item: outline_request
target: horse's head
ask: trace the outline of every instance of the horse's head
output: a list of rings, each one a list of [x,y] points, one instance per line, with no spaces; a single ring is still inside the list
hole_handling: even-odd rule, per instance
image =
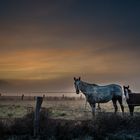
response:
[[[129,93],[131,93],[131,90],[129,89],[129,85],[127,86],[123,86],[124,92],[124,94],[127,100],[129,99]]]
[[[75,78],[74,76],[74,83],[77,95],[78,93],[79,95],[80,89],[79,87],[81,78],[79,77],[80,78]]]

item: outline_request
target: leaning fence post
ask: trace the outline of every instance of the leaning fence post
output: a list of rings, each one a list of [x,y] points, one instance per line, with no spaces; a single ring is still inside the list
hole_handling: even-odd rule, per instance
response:
[[[39,119],[40,113],[39,115],[40,111],[41,105],[43,101],[43,97],[36,97],[36,105],[34,117],[34,136],[36,137],[38,135],[39,131]]]

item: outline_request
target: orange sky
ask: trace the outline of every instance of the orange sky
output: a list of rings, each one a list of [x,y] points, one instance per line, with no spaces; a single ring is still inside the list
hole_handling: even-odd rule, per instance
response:
[[[47,49],[43,50],[39,49],[24,49],[16,51],[4,52],[1,53],[0,66],[1,67],[0,71],[0,75],[1,79],[48,79],[62,77],[68,74],[72,75],[76,74],[84,74],[88,73],[91,74],[95,74],[95,77],[100,74],[105,75],[105,74],[116,75],[114,74],[127,75],[132,74],[134,75],[139,73],[139,69],[137,63],[131,60],[132,56],[133,55],[127,52],[124,55],[124,52],[116,53],[95,52],[90,52],[93,50],[89,48],[87,49],[86,47],[81,49],[77,46],[74,50],[73,49]],[[129,66],[131,65],[132,67]]]
[[[32,33],[26,29],[26,33],[27,37],[24,37],[22,33],[16,36],[12,34],[7,36],[7,35],[4,36],[0,33],[1,39],[0,46],[6,47],[0,52],[0,79],[4,79],[7,80],[11,79],[30,80],[59,80],[63,83],[65,78],[66,77],[73,80],[73,76],[82,76],[86,80],[92,82],[98,83],[105,84],[113,82],[124,84],[132,84],[130,80],[133,78],[134,80],[138,78],[139,74],[140,67],[138,63],[139,54],[131,49],[127,49],[119,47],[117,47],[118,43],[119,42],[115,42],[106,40],[96,40],[92,41],[92,39],[84,39],[82,38],[78,40],[73,39],[55,38],[55,36],[51,36],[48,38],[48,34],[44,36],[41,30],[39,35],[37,34],[38,30],[33,30],[36,27],[32,27],[33,33]],[[24,32],[25,29],[18,29]],[[31,41],[28,36],[31,34]],[[135,87],[137,85],[132,85]]]

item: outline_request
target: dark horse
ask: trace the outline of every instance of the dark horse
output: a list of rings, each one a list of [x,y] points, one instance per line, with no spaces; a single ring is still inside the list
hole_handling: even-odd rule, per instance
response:
[[[133,116],[134,108],[136,106],[140,106],[140,93],[132,93],[130,89],[129,90],[129,86],[125,87],[127,86],[123,86],[124,90],[124,92],[128,106],[129,107],[130,115]]]

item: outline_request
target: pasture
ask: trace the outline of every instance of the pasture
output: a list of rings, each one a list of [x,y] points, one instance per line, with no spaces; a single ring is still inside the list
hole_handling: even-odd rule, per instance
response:
[[[87,120],[92,119],[91,110],[91,109],[88,103],[86,105],[86,101],[85,98],[80,99],[80,98],[75,97],[71,98],[70,97],[66,98],[54,97],[45,97],[43,102],[42,105],[42,109],[47,109],[50,113],[52,118],[58,119],[77,120]],[[22,117],[28,113],[34,110],[35,106],[35,102],[34,97],[27,97],[23,100],[22,101],[20,97],[8,97],[4,96],[6,97],[0,97],[0,118],[18,118]],[[114,108],[111,101],[107,103],[100,104],[101,108],[101,112],[114,112]],[[125,111],[127,114],[128,112],[128,108],[126,103],[124,101]],[[135,112],[140,112],[140,107],[136,107]],[[121,113],[119,104],[118,103],[119,113],[120,111]],[[96,113],[100,112],[97,107]]]
[[[114,115],[114,108],[111,102],[105,103],[100,105],[102,109],[102,111],[96,110],[97,113],[95,118],[92,118],[92,114],[91,109],[88,102],[85,109],[85,104],[86,102],[84,98],[77,98],[73,97],[69,98],[55,97],[45,97],[42,106],[41,112],[40,131],[41,135],[39,136],[38,140],[51,140],[51,139],[55,140],[59,139],[66,140],[64,139],[73,140],[92,140],[93,138],[98,139],[105,140],[103,139],[111,140],[115,139],[124,140],[131,139],[133,140],[140,139],[140,134],[139,136],[140,131],[139,127],[140,121],[140,108],[136,107],[133,119],[129,114],[128,109],[126,102],[124,103],[125,109],[125,114],[123,117],[119,106],[118,104],[119,110],[118,115]],[[15,140],[22,140],[24,139],[29,140],[33,140],[33,123],[35,103],[34,97],[27,97],[23,100],[21,100],[21,97],[0,97],[0,136],[7,140],[11,139]],[[5,124],[3,120],[6,120],[6,125]],[[47,116],[45,115],[47,111]],[[8,128],[7,126],[8,121]]]

